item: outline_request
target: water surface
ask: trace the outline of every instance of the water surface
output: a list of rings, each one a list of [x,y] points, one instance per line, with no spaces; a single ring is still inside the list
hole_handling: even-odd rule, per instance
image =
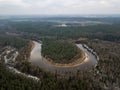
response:
[[[91,52],[87,51],[87,49],[86,49],[80,44],[76,44],[77,46],[87,54],[88,58],[88,60],[86,62],[76,66],[70,67],[59,67],[46,63],[46,61],[42,59],[41,52],[41,46],[42,44],[35,41],[33,41],[35,45],[35,46],[31,52],[30,61],[31,63],[35,65],[40,67],[40,68],[45,70],[48,71],[55,73],[56,72],[61,74],[62,73],[63,74],[68,72],[72,72],[73,73],[77,71],[85,70],[89,69],[97,63],[97,61],[95,57]]]

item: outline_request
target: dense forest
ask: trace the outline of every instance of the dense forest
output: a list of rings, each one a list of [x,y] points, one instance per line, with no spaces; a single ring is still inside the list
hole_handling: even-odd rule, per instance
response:
[[[94,40],[90,40],[89,42],[88,40],[86,44],[90,46],[89,47],[93,48],[98,54],[100,58],[100,62],[99,60],[98,65],[95,70],[97,72],[96,77],[96,82],[98,79],[99,84],[103,85],[101,84],[105,83],[104,84],[107,89],[116,90],[118,89],[119,90],[120,83],[119,79],[120,81],[120,69],[119,71],[120,65],[120,50],[119,46],[120,48],[120,43],[112,42],[108,41]]]
[[[120,39],[120,20],[119,18],[72,18],[74,19],[68,18],[46,18],[48,19],[44,18],[31,19],[27,18],[29,19],[16,19],[4,20],[0,22],[0,32],[3,33],[9,32],[13,32],[19,36],[24,36],[24,38],[28,38],[28,39],[32,38],[36,39],[37,38],[47,37],[51,38],[68,39],[76,39],[80,37],[85,37],[93,39],[96,38],[109,41],[119,41]],[[73,25],[66,27],[55,27],[55,25],[63,24],[61,23],[64,22],[68,22],[65,24],[76,24],[71,22],[76,20],[76,22],[80,22],[78,24],[82,22],[85,23],[83,22],[91,21],[91,23],[94,22],[98,22],[103,23],[99,25],[95,24],[96,25],[79,26],[71,26]],[[104,24],[104,23],[108,23],[106,24]],[[57,22],[58,21],[60,22]]]
[[[60,41],[53,39],[45,39],[43,40],[42,49],[42,53],[44,57],[52,60],[55,62],[60,63],[68,63],[72,61],[73,59],[74,61],[75,56],[79,54],[79,56],[76,58],[78,58],[83,55],[80,55],[81,54],[76,46],[71,43],[66,42],[64,41]]]
[[[5,66],[0,62],[0,90],[37,90],[37,86],[38,88],[39,86],[39,84],[31,79],[27,78],[17,74],[13,74],[15,73],[8,71],[10,70],[7,70]],[[34,89],[35,87],[36,89]]]
[[[20,48],[25,46],[26,45],[28,41],[27,40],[25,41],[24,39],[12,37],[8,36],[10,37],[6,36],[8,37],[4,36],[0,36],[0,46],[3,46],[1,47],[6,46],[12,46],[18,49],[20,49]]]
[[[16,74],[13,73],[6,69],[6,67],[0,63],[0,90],[17,90],[15,89],[20,90],[76,90],[80,89],[81,90],[101,90],[100,88],[97,84],[89,83],[89,79],[86,81],[84,80],[88,78],[81,78],[84,76],[81,76],[81,77],[76,74],[77,75],[67,78],[63,78],[65,77],[61,78],[57,77],[57,75],[52,75],[49,73],[47,73],[38,68],[32,67],[30,69],[29,63],[27,64],[23,64],[22,67],[20,67],[24,72],[28,73],[33,72],[30,74],[38,75],[40,78],[41,76],[40,81],[35,81],[31,79],[23,77],[23,76]]]

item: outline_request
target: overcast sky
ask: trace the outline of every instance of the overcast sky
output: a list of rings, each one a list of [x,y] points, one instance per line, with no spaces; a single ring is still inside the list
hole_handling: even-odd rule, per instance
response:
[[[73,15],[90,14],[120,14],[120,0],[0,0],[0,15],[22,15],[20,14],[26,15],[24,14],[31,15],[62,15],[60,14],[64,15],[68,14],[69,15]]]

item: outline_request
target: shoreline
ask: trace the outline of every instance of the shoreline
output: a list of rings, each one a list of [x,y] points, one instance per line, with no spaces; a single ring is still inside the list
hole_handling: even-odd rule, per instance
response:
[[[63,64],[52,62],[43,57],[43,59],[47,64],[58,67],[75,67],[80,65],[83,64],[89,60],[87,59],[89,59],[87,55],[85,55],[84,59],[82,61],[78,59],[76,60],[74,60],[74,62],[67,64]]]
[[[31,50],[29,51],[32,51],[35,46],[34,42],[32,41],[30,41],[31,46]]]
[[[78,59],[73,61],[73,62],[66,64],[56,63],[47,59],[46,58],[42,56],[42,60],[46,62],[44,63],[46,63],[52,66],[59,67],[73,67],[78,66],[82,64],[83,64],[89,60],[87,59],[89,59],[87,54],[85,53],[83,53],[83,57],[82,58],[78,58]],[[34,49],[35,45],[35,44],[32,40],[32,44],[31,51]],[[82,50],[81,49],[81,51],[82,51]],[[81,61],[81,59],[82,59],[82,60]]]

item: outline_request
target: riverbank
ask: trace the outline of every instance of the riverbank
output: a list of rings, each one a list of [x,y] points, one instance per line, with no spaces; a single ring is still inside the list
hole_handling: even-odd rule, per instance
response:
[[[30,41],[31,49],[30,51],[32,51],[35,46],[34,42],[32,41]]]
[[[38,81],[40,80],[38,77],[30,75],[31,74],[22,73],[24,72],[19,71],[19,69],[15,68],[15,65],[17,61],[16,60],[16,59],[19,54],[19,53],[16,48],[14,48],[10,46],[8,47],[6,47],[4,48],[2,53],[0,53],[0,58],[1,62],[3,62],[7,70],[8,68],[9,71],[22,76],[28,78]],[[11,52],[12,52],[12,53],[11,54]]]
[[[94,55],[86,49],[80,44],[76,44],[79,49],[83,51],[86,57],[85,56],[82,60],[84,61],[78,60],[80,59],[75,60],[75,62],[68,65],[64,64],[66,65],[62,65],[54,64],[47,61],[49,60],[44,59],[44,56],[43,58],[41,53],[42,45],[42,44],[38,42],[34,41],[33,41],[35,46],[34,47],[31,53],[31,55],[29,61],[32,65],[37,66],[42,69],[49,72],[54,73],[61,74],[59,75],[64,74],[65,76],[67,72],[76,73],[78,71],[83,71],[90,70],[92,67],[93,66],[97,63],[97,61]]]
[[[55,63],[53,60],[47,59],[46,58],[42,56],[42,60],[47,64],[52,65],[50,66],[61,67],[73,67],[78,66],[82,64],[83,64],[89,60],[89,59],[88,55],[81,50],[80,49],[81,53],[78,54],[82,54],[81,57],[75,60],[73,60],[73,62],[67,64]],[[32,45],[31,49],[33,49],[35,47],[35,43],[33,42],[32,41]]]
[[[46,58],[42,57],[43,60],[48,64],[58,67],[73,67],[78,66],[82,64],[83,64],[88,61],[88,57],[86,53],[85,55],[82,59],[80,58],[76,60],[74,60],[74,62],[66,64],[55,63],[55,62],[47,60]]]

